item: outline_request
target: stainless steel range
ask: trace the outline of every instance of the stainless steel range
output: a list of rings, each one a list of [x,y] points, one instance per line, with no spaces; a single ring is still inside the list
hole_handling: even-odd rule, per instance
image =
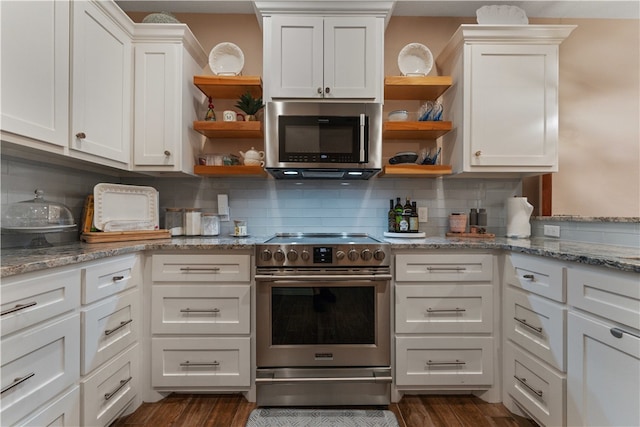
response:
[[[263,244],[256,245],[257,327],[257,403],[261,406],[300,405],[387,405],[390,401],[391,370],[390,365],[390,255],[388,245],[365,234],[278,234]]]

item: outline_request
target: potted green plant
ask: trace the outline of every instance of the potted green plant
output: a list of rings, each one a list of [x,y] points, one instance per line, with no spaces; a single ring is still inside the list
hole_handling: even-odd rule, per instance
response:
[[[264,106],[262,101],[262,97],[258,98],[254,98],[248,90],[247,92],[241,95],[238,101],[235,106],[241,110],[246,114],[245,120],[250,121],[256,120],[255,116]]]

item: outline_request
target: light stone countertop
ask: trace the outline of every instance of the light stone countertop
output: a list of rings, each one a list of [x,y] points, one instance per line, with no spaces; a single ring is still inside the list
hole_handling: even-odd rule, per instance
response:
[[[263,242],[270,236],[257,236],[245,238],[223,237],[209,237],[175,238],[171,239],[91,244],[79,242],[67,245],[36,249],[4,249],[1,254],[0,277],[6,277],[28,272],[63,266],[141,251],[170,250],[253,250],[255,245]],[[566,241],[548,238],[512,239],[498,237],[494,239],[429,237],[420,239],[390,238],[378,238],[391,244],[392,250],[422,249],[467,249],[502,250],[542,256],[561,260],[611,268],[618,270],[640,273],[640,248]]]

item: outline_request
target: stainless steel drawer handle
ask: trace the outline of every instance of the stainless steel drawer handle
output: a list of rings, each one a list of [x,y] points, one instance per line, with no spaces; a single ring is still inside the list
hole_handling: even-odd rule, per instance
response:
[[[515,380],[516,379],[523,385],[528,389],[537,395],[537,396],[542,397],[543,393],[543,391],[539,390],[537,390],[532,387],[527,383],[525,378],[521,378],[516,375],[514,375]]]
[[[210,267],[206,268],[204,267],[200,268],[196,267],[184,267],[180,268],[180,271],[191,272],[189,271],[208,272],[215,272],[220,271],[220,267]]]
[[[638,335],[622,329],[614,327],[610,329],[610,333],[615,337],[618,338],[622,338],[624,334],[626,334],[634,337],[640,339],[640,335]]]
[[[526,319],[519,319],[521,318],[514,317],[514,319],[524,326],[533,330],[541,334],[543,330],[543,328],[541,327],[536,327],[531,325],[527,323]]]
[[[458,360],[452,361],[436,361],[428,360],[426,363],[427,366],[439,366],[452,365],[457,366],[466,365],[466,362]]]
[[[127,325],[133,322],[133,319],[128,319],[130,320],[120,322],[120,324],[114,328],[109,330],[105,330],[104,334],[107,336],[108,336],[113,333]]]
[[[13,382],[0,390],[0,394],[4,393],[9,390],[26,381],[35,375],[34,371],[22,377],[15,378]]]
[[[186,308],[179,311],[182,313],[219,313],[221,309],[216,308],[210,309],[194,309]]]
[[[112,281],[115,282],[120,281],[124,279],[124,276],[120,275],[118,276],[114,276],[112,277]]]
[[[194,362],[186,361],[182,363],[180,363],[180,366],[186,366],[184,367],[195,366],[219,366],[221,362],[216,361],[210,362]]]
[[[523,277],[524,279],[531,280],[531,281],[535,280],[535,278],[533,274],[524,274]]]
[[[433,309],[429,307],[426,311],[428,312],[426,313],[436,313],[455,312],[464,312],[467,310],[465,309],[457,308],[457,307],[453,309]]]
[[[1,312],[0,316],[2,316],[19,311],[23,310],[30,307],[37,305],[37,302],[33,301],[35,302],[31,302],[23,304],[18,304],[14,306],[14,307]]]
[[[125,380],[121,380],[117,387],[111,392],[109,393],[105,393],[104,398],[105,400],[109,400],[111,398],[119,391],[128,383],[132,380],[131,376]]]
[[[430,271],[462,271],[466,270],[466,268],[457,266],[458,267],[427,267],[427,270]]]

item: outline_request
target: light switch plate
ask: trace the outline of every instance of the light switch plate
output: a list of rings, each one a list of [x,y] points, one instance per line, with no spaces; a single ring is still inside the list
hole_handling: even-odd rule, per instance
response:
[[[544,231],[543,229],[544,236],[553,237],[560,237],[560,226],[546,225],[544,225]]]
[[[428,222],[428,208],[426,207],[418,207],[418,212],[419,222]]]

